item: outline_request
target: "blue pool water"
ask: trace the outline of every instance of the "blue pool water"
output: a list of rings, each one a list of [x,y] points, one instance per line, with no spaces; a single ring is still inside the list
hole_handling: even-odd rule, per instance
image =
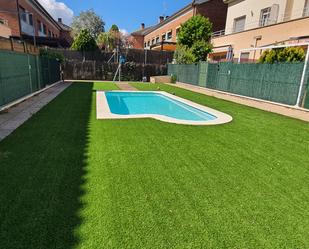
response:
[[[204,111],[198,109],[189,105],[173,99],[163,95],[164,94],[149,92],[150,93],[140,92],[105,92],[107,100],[110,110],[113,114],[124,115],[152,114],[164,115],[173,118],[182,120],[199,121],[204,121],[213,120],[218,118]]]

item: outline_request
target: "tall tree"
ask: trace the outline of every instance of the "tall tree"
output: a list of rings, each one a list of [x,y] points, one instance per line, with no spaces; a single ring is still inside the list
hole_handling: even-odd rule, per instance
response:
[[[91,35],[95,38],[97,38],[100,33],[105,31],[105,27],[104,29],[105,23],[101,17],[96,14],[93,9],[91,9],[86,11],[82,11],[79,15],[79,16],[74,17],[72,25],[73,33],[75,36],[77,35],[83,30],[87,29]]]
[[[92,51],[97,49],[97,45],[95,40],[94,38],[87,29],[83,29],[85,30],[81,30],[81,31],[74,39],[74,41],[71,47],[73,50],[84,51]]]
[[[210,41],[212,33],[212,24],[209,19],[204,17],[200,15],[198,15],[189,19],[188,21],[181,25],[180,31],[178,35],[178,44],[177,49],[179,50],[175,55],[175,59],[182,58],[182,62],[184,58],[190,58],[190,61],[193,57],[195,62],[201,61],[206,60],[207,56],[212,50],[212,45]],[[191,52],[192,56],[190,54]]]

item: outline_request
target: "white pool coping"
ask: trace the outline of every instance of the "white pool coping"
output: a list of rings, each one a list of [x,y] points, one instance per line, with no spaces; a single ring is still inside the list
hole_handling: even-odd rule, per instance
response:
[[[206,125],[216,125],[223,124],[231,122],[234,119],[229,115],[216,110],[193,102],[179,97],[168,93],[163,91],[125,91],[126,92],[135,93],[133,92],[140,93],[152,93],[161,94],[171,99],[176,100],[210,114],[218,118],[214,120],[202,121],[197,121],[183,120],[170,117],[164,115],[152,114],[125,115],[113,114],[110,110],[110,108],[104,91],[97,91],[96,98],[97,115],[97,119],[132,119],[151,118],[165,122],[177,124],[190,125],[199,125],[197,126]],[[123,93],[124,91],[107,91],[110,92],[116,92]]]

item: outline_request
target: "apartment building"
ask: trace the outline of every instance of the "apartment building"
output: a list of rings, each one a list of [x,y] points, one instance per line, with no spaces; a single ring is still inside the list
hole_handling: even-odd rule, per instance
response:
[[[297,43],[309,41],[309,0],[222,0],[228,5],[228,9],[225,29],[217,32],[213,34],[212,42],[214,46],[214,52],[208,57],[212,60],[218,61],[225,60],[238,59],[240,56],[242,60],[253,61],[259,59],[261,51],[257,52],[248,52],[240,53],[241,49],[260,47],[271,45],[278,45],[290,43]]]
[[[9,38],[9,37],[17,39],[29,40],[35,37],[39,45],[60,45],[69,46],[71,42],[69,34],[71,32],[70,28],[62,23],[62,19],[60,17],[56,22],[37,0],[0,0],[0,22],[2,26],[6,26],[6,31],[0,27],[0,36]]]
[[[134,48],[142,49],[165,50],[170,51],[174,51],[176,47],[177,37],[181,24],[185,22],[192,17],[196,15],[202,15],[210,19],[213,24],[214,31],[218,31],[223,29],[225,27],[227,11],[227,5],[221,0],[195,0],[183,8],[172,15],[166,17],[160,16],[157,24],[153,26],[145,28],[145,24],[142,24],[140,30],[137,31],[131,34],[131,39]]]

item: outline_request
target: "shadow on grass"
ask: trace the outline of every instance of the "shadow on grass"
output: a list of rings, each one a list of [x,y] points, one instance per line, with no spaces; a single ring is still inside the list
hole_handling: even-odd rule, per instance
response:
[[[80,242],[75,230],[83,222],[78,213],[83,206],[81,199],[83,195],[83,186],[86,173],[88,129],[91,107],[93,84],[75,83],[15,132],[0,143],[0,248],[10,249],[23,248],[31,249],[36,248],[72,248]]]

